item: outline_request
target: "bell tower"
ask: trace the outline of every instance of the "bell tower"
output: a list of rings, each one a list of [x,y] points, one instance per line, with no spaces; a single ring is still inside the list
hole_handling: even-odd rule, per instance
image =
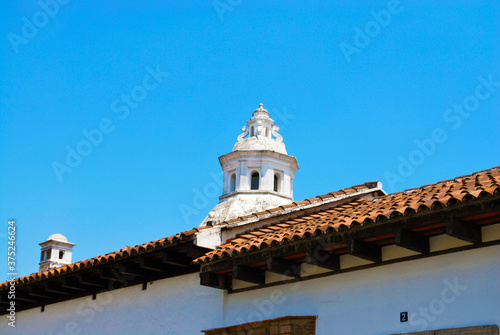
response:
[[[279,128],[269,116],[269,112],[260,104],[259,108],[254,111],[252,117],[247,122],[247,126],[243,127],[243,133],[239,135],[232,152],[218,158],[224,173],[223,182],[223,193],[217,206],[210,212],[201,225],[213,225],[232,218],[249,214],[293,202],[293,179],[298,166],[296,158],[287,153],[282,136],[278,133]]]

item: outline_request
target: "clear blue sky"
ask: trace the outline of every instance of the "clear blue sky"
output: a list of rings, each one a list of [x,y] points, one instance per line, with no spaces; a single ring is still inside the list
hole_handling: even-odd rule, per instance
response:
[[[74,262],[187,230],[197,226],[218,201],[220,190],[214,191],[220,168],[217,157],[229,152],[253,110],[262,102],[281,129],[288,152],[297,157],[300,166],[294,182],[295,199],[300,200],[368,181],[381,180],[387,192],[399,191],[499,165],[500,49],[500,5],[498,1],[326,1],[284,2],[223,0],[187,1],[63,1],[56,6],[29,0],[4,2],[0,11],[0,72],[0,267],[6,269],[7,220],[17,219],[18,274],[25,275],[39,270],[40,243],[53,233],[62,233],[75,243]],[[66,162],[68,150],[79,150],[89,155],[71,160],[72,168]],[[92,133],[94,144],[86,145],[85,131]],[[183,215],[180,208],[192,208],[193,215]],[[94,130],[105,129],[101,138]],[[53,167],[59,167],[59,179]]]

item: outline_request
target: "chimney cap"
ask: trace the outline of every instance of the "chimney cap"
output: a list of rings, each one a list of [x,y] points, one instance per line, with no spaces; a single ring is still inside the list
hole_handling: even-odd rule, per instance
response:
[[[47,241],[51,240],[63,242],[68,242],[67,238],[63,235],[58,233],[54,234],[52,234],[52,235],[48,237]]]

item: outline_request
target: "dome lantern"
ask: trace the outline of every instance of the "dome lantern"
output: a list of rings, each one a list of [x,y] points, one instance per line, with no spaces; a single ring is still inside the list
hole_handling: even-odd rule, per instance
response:
[[[232,218],[249,214],[293,202],[293,179],[298,166],[296,158],[287,153],[282,136],[278,133],[279,128],[269,116],[269,112],[264,109],[262,102],[247,122],[247,126],[243,127],[243,133],[239,135],[231,153],[218,157],[224,173],[223,182],[223,192],[219,203],[203,221],[202,226],[216,224]]]

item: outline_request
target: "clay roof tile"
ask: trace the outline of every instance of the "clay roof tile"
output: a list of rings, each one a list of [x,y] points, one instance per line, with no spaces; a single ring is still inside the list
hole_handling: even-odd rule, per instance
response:
[[[359,225],[370,225],[376,222],[384,222],[402,216],[410,216],[418,213],[452,206],[468,199],[496,195],[500,194],[499,186],[497,182],[500,178],[500,166],[491,169],[469,175],[443,181],[375,198],[371,200],[363,199],[329,209],[306,215],[273,225],[256,229],[245,234],[241,242],[246,246],[250,246],[258,248],[289,242],[296,239],[306,238],[315,234],[332,233],[350,228]],[[329,193],[332,197],[354,192],[364,187],[377,188],[378,182],[361,184],[335,192]],[[236,242],[236,245],[229,244],[224,247],[234,252],[226,253],[234,257],[245,252]],[[220,256],[217,249],[198,259],[199,263],[212,261]],[[317,202],[327,197],[320,196],[295,203],[302,204]],[[276,212],[281,209],[272,209],[268,212]],[[237,239],[230,242],[240,241]]]

